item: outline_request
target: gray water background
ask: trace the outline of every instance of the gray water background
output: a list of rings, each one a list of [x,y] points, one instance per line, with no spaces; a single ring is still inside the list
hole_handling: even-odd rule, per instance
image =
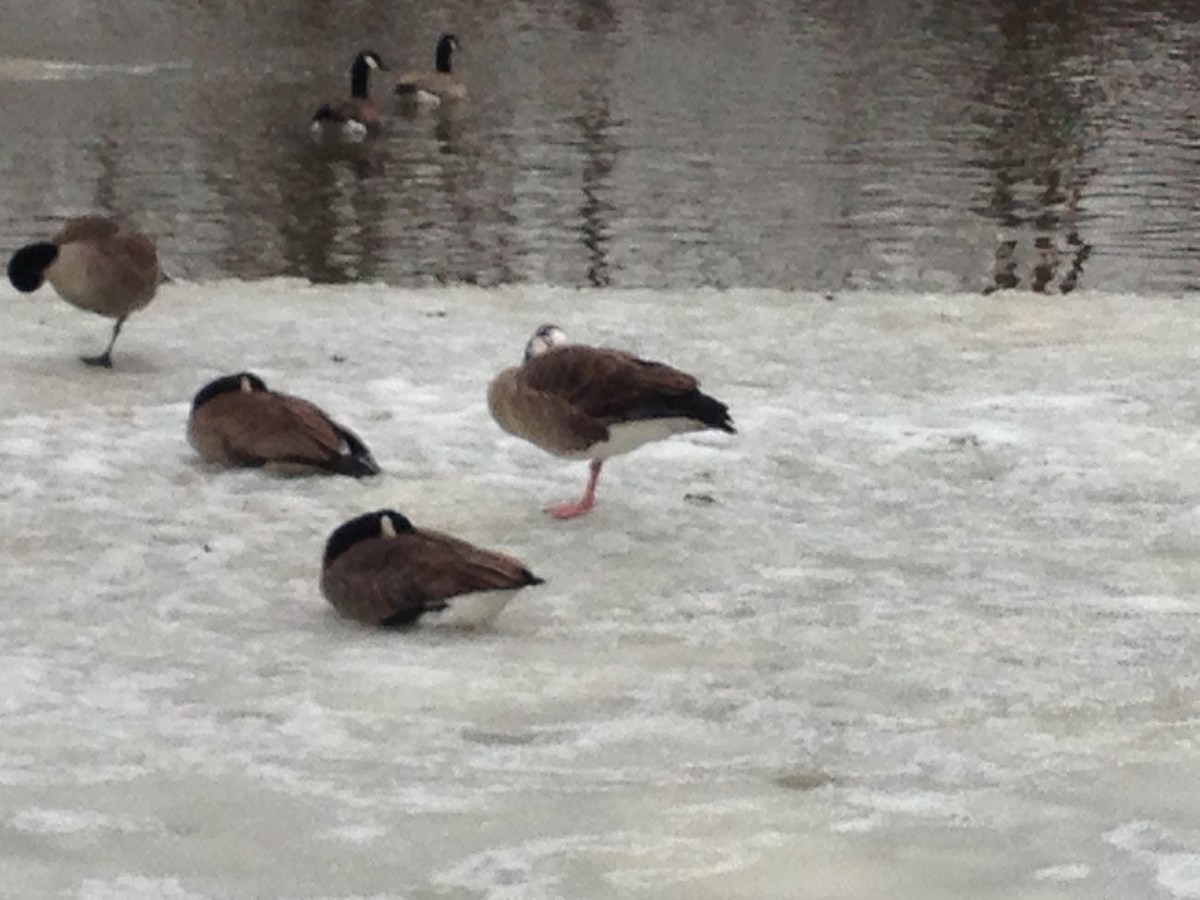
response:
[[[1144,293],[1196,291],[1200,284],[1200,10],[1197,0],[819,0],[450,2],[162,0],[6,0],[0,30],[0,245],[8,249],[54,229],[64,216],[95,209],[119,213],[156,236],[172,274],[192,279],[298,276],[330,284],[372,279],[398,285],[531,283],[684,289],[709,286],[989,292],[1012,288],[1058,293],[1083,288]],[[347,67],[358,49],[374,48],[395,68],[428,67],[441,31],[455,31],[464,47],[455,60],[472,98],[458,109],[407,116],[381,97],[391,115],[385,136],[363,147],[332,151],[309,140],[308,117],[322,100],[348,91]]]

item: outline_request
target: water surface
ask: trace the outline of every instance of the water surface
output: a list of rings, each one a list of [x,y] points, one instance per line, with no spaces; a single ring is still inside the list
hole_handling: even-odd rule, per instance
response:
[[[298,275],[323,283],[372,279],[399,285],[537,283],[633,287],[756,286],[817,289],[1069,291],[1077,287],[1178,293],[1200,286],[1200,132],[1194,99],[1200,92],[1200,8],[1190,0],[1028,0],[861,2],[630,3],[613,0],[424,4],[408,2],[277,3],[117,0],[102,5],[11,0],[0,37],[0,102],[7,116],[0,143],[0,240],[11,247],[83,210],[106,209],[126,215],[159,237],[172,270],[193,279]],[[471,103],[443,114],[394,115],[384,138],[353,151],[327,152],[307,139],[307,119],[320,100],[348,90],[347,68],[356,50],[370,46],[399,68],[430,64],[436,35],[456,31],[465,47],[456,62],[472,93]]]

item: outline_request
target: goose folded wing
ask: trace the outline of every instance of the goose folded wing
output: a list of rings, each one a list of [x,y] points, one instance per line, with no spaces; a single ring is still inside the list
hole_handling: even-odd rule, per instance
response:
[[[434,531],[422,531],[409,536],[400,536],[391,543],[405,546],[405,560],[412,578],[428,609],[439,608],[447,599],[463,594],[485,591],[513,589],[541,582],[520,561],[507,555],[485,550],[453,537]]]
[[[561,398],[578,413],[604,424],[630,419],[649,418],[670,414],[671,401],[695,392],[699,384],[694,377],[665,364],[642,359],[622,351],[575,346],[566,346],[534,358],[524,365],[522,375],[530,389]]]
[[[411,544],[406,535],[396,539],[376,540],[354,548],[334,562],[322,575],[323,590],[342,613],[363,621],[396,625],[406,624],[416,620],[427,607],[427,602],[410,562]]]
[[[272,462],[285,462],[320,465],[341,454],[343,442],[334,424],[318,409],[306,401],[279,394],[238,392],[214,399],[196,412],[197,417],[208,416],[219,433],[221,443],[227,456],[243,464],[260,464]]]
[[[106,239],[116,235],[121,231],[120,226],[112,219],[102,216],[89,215],[76,218],[67,222],[58,233],[56,240],[59,245],[63,245],[83,241],[90,241]]]

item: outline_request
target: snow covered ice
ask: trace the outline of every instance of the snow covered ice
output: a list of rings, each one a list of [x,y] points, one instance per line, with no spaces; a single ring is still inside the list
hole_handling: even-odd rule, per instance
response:
[[[171,285],[124,329],[111,372],[90,371],[76,357],[101,347],[110,326],[52,297],[1,291],[3,509],[0,662],[0,896],[106,898],[908,898],[1200,898],[1200,598],[1199,312],[1194,298],[1095,295],[997,297],[795,293],[346,288],[277,281]],[[729,404],[740,434],[686,434],[606,465],[594,514],[566,524],[548,519],[541,506],[579,496],[587,466],[555,459],[499,431],[483,401],[489,378],[519,359],[530,332],[550,320],[579,340],[628,348],[700,375],[703,388]],[[381,506],[524,560],[548,583],[522,592],[487,633],[378,632],[336,618],[316,587],[324,538],[344,519]],[[212,377],[245,369],[318,404],[365,439],[387,473],[378,479],[277,479],[255,471],[214,471],[197,461],[183,434],[191,395]]]

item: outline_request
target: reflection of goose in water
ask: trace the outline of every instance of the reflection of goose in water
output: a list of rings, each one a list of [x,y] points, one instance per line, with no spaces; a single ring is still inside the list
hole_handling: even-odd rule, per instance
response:
[[[1034,291],[1068,293],[1077,287],[1092,249],[1080,234],[1082,192],[1093,171],[1083,162],[1089,127],[1087,99],[1082,88],[1066,76],[1065,60],[1087,52],[1086,18],[1066,17],[1043,5],[1014,2],[1000,14],[1001,56],[988,72],[980,92],[981,111],[975,121],[986,130],[978,145],[984,156],[979,162],[990,174],[990,192],[980,214],[998,221],[1001,227],[986,293],[1022,287]]]
[[[1092,253],[1092,246],[1081,239],[1078,228],[1081,184],[1076,183],[1065,198],[1056,198],[1049,190],[1041,196],[1047,208],[1033,220],[1040,233],[1033,238],[1029,264],[1028,289],[1040,293],[1051,293],[1065,256],[1069,261],[1066,271],[1057,280],[1057,290],[1065,295],[1077,287],[1085,264]],[[1001,240],[997,246],[991,281],[983,290],[984,295],[1000,290],[1020,288],[1021,284],[1021,263],[1018,240],[1010,237]],[[1067,223],[1067,230],[1061,246],[1057,243],[1054,229],[1061,221]],[[1067,214],[1060,216],[1052,208],[1065,200]],[[1053,183],[1057,184],[1057,172],[1051,172]]]
[[[617,151],[611,136],[614,125],[610,111],[608,93],[599,93],[588,102],[587,111],[576,119],[580,127],[581,149],[583,153],[582,182],[583,201],[580,207],[580,238],[587,255],[586,279],[595,287],[606,287],[611,283],[610,246],[612,238],[610,223],[611,207],[605,198],[612,188],[611,180]]]

